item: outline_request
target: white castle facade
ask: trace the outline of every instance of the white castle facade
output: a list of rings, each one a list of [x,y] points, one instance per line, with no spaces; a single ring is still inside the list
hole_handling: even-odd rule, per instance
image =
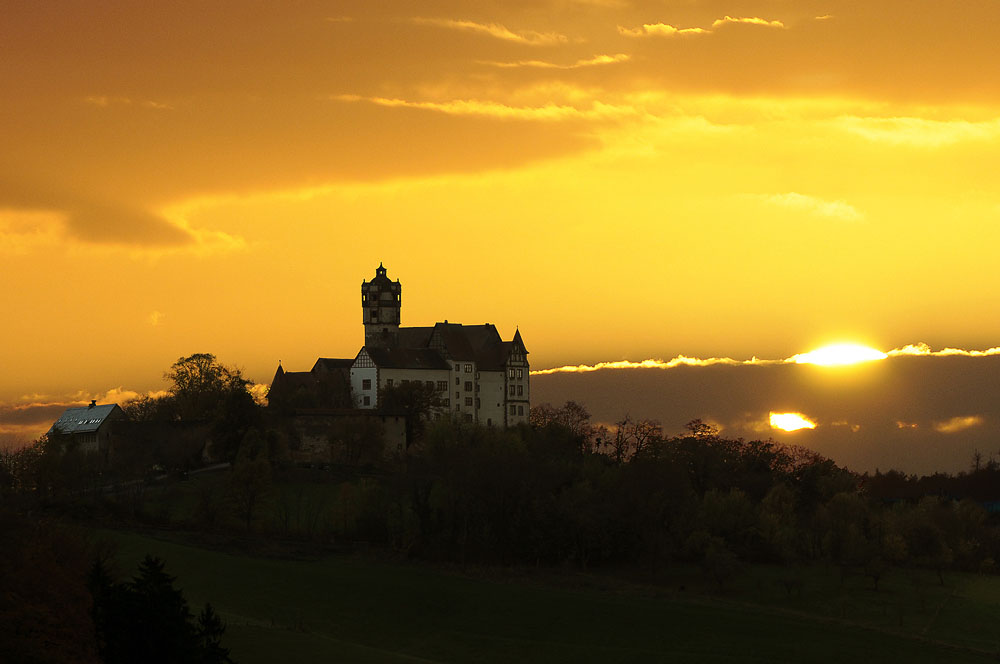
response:
[[[386,269],[380,264],[373,279],[362,282],[361,291],[365,344],[353,360],[320,358],[310,372],[284,372],[280,366],[271,387],[271,394],[289,399],[299,390],[314,393],[325,389],[328,395],[345,392],[349,384],[351,406],[357,409],[377,409],[382,391],[416,382],[434,392],[441,415],[446,410],[457,419],[489,426],[512,426],[529,421],[530,394],[528,353],[518,330],[510,341],[504,341],[493,324],[467,325],[445,322],[423,327],[401,327],[401,283],[388,278]]]

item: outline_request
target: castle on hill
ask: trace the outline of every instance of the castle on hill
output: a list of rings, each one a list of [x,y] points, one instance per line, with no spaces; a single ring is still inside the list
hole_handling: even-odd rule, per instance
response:
[[[378,408],[380,391],[416,382],[434,391],[441,406],[458,419],[490,426],[513,426],[528,421],[530,401],[528,353],[518,330],[510,341],[504,341],[493,324],[469,325],[441,322],[425,327],[401,327],[401,283],[388,278],[386,269],[380,264],[373,279],[361,283],[361,300],[365,338],[364,345],[353,359],[319,358],[309,372],[287,372],[279,365],[269,393],[270,404],[296,409],[321,408],[347,408],[370,410]]]

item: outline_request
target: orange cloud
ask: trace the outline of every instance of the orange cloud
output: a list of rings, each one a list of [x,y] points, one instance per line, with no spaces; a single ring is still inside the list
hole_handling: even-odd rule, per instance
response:
[[[512,62],[496,62],[484,61],[481,63],[500,68],[518,68],[522,67],[535,68],[560,69],[563,70],[619,63],[627,61],[632,57],[626,54],[619,53],[614,55],[597,55],[591,58],[577,60],[574,64],[562,65],[546,61],[536,60],[524,60]]]
[[[589,119],[612,118],[637,115],[638,111],[631,107],[606,104],[596,101],[592,102],[587,109],[565,104],[547,104],[543,106],[513,106],[497,102],[470,99],[440,102],[422,101],[412,101],[394,98],[374,97],[364,97],[357,95],[344,94],[332,96],[335,100],[349,102],[366,101],[380,106],[410,108],[434,111],[450,115],[483,116],[504,119],[547,121],[556,121],[570,119]]]
[[[718,19],[713,22],[712,27],[715,28],[728,24],[742,24],[757,25],[767,27],[785,28],[785,26],[780,20],[768,20],[757,17],[732,17],[728,15],[721,19]]]
[[[133,106],[131,105],[158,110],[172,110],[174,106],[165,102],[150,100],[146,100],[136,101],[129,97],[101,95],[90,95],[84,98],[84,102],[89,105],[101,108],[106,108],[114,105]]]
[[[631,37],[639,37],[652,35],[657,36],[694,35],[711,34],[712,31],[698,27],[690,28],[678,28],[670,24],[658,23],[644,24],[638,28],[627,28],[622,26],[618,26],[618,32],[623,35]]]
[[[9,209],[0,209],[0,254],[26,254],[40,247],[54,247],[59,241],[65,225],[65,215],[54,211]]]
[[[680,355],[670,360],[650,359],[639,361],[624,360],[601,362],[594,364],[571,365],[531,371],[531,375],[543,375],[559,373],[583,373],[606,370],[639,369],[670,369],[681,366],[708,366],[719,365],[738,366],[742,365],[751,366],[809,363],[804,359],[810,353],[804,353],[781,359],[765,359],[754,357],[747,360],[738,360],[726,357],[722,358],[715,357],[702,359]],[[883,354],[875,349],[870,349],[873,353],[877,353],[882,357],[874,356],[866,359],[882,359],[886,356],[890,357],[909,356],[947,357],[957,356],[980,357],[1000,355],[1000,346],[984,350],[969,350],[946,348],[940,351],[932,351],[928,344],[918,343],[891,350]]]
[[[900,348],[891,350],[886,353],[891,357],[902,356],[916,356],[939,357],[961,356],[972,357],[986,357],[996,355],[1000,355],[1000,347],[995,347],[984,350],[967,350],[947,347],[938,351],[933,351],[930,346],[921,342],[914,344],[910,344]]]
[[[712,22],[711,29],[698,27],[680,28],[670,24],[662,23],[654,23],[644,24],[637,28],[629,28],[618,25],[618,32],[625,36],[634,37],[657,36],[671,37],[676,36],[691,36],[712,34],[714,29],[729,24],[744,24],[785,29],[785,25],[781,21],[775,20],[768,20],[757,17],[732,17],[728,15]]]
[[[1000,139],[1000,119],[974,121],[955,119],[941,120],[913,117],[861,117],[852,115],[839,118],[836,122],[843,130],[873,142],[923,148],[939,148],[965,142],[990,142]]]
[[[985,421],[983,417],[978,415],[974,416],[963,416],[953,417],[947,420],[934,422],[932,427],[940,433],[950,434],[959,432],[982,425]]]
[[[748,360],[737,360],[730,358],[711,358],[703,359],[688,357],[681,355],[667,361],[655,359],[649,359],[637,362],[625,360],[620,361],[602,362],[592,365],[570,365],[554,368],[531,371],[531,375],[544,375],[558,373],[583,373],[613,369],[671,369],[679,366],[746,365],[779,364],[784,360],[762,360],[755,358]]]
[[[830,201],[815,197],[794,192],[780,194],[758,195],[760,200],[771,205],[804,212],[812,216],[829,219],[836,219],[844,221],[858,221],[864,218],[864,214],[853,206],[841,200]]]
[[[415,24],[435,26],[450,29],[475,32],[488,35],[498,39],[531,45],[536,45],[564,43],[569,39],[564,35],[552,32],[544,33],[530,30],[515,32],[501,24],[495,23],[486,24],[463,20],[426,18],[417,17],[412,19]]]

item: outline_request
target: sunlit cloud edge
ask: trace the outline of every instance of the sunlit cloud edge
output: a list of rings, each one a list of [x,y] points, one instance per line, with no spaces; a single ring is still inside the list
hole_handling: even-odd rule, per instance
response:
[[[638,361],[627,360],[600,362],[592,364],[569,365],[532,371],[530,375],[545,375],[559,373],[584,373],[607,370],[638,369],[670,369],[682,366],[698,367],[719,365],[734,366],[755,366],[789,364],[803,364],[801,358],[808,354],[803,353],[782,359],[765,359],[753,357],[744,361],[726,357],[698,358],[679,355],[669,360],[649,359]],[[914,343],[885,352],[883,358],[873,358],[869,361],[907,356],[920,357],[952,357],[956,356],[975,357],[984,357],[1000,355],[1000,346],[981,350],[971,350],[948,347],[935,351],[926,343]]]

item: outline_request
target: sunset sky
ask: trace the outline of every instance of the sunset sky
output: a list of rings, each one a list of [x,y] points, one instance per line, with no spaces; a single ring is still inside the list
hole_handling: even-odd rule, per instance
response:
[[[1000,345],[998,293],[1000,96],[994,69],[1000,58],[1000,4],[991,0],[842,2],[802,0],[631,2],[623,0],[560,0],[521,2],[303,2],[116,2],[4,3],[0,32],[0,311],[0,413],[51,403],[163,389],[162,372],[180,356],[209,351],[261,383],[269,381],[279,360],[289,369],[308,370],[317,356],[353,357],[363,342],[359,287],[381,261],[403,285],[403,324],[494,322],[507,339],[520,327],[534,368],[671,357],[787,358],[832,341],[856,341],[885,351],[922,341],[935,348],[985,349]],[[11,434],[24,421],[0,417],[0,434]]]

